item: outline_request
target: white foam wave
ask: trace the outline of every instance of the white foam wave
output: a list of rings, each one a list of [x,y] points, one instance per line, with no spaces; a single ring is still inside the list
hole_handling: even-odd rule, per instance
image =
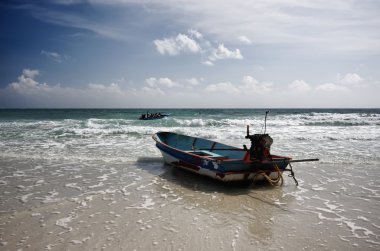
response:
[[[150,210],[154,209],[155,202],[153,200],[149,195],[144,195],[141,197],[145,200],[140,205],[128,206],[124,208],[125,210],[130,209],[145,209]]]
[[[68,232],[72,231],[72,227],[69,227],[68,225],[74,218],[75,220],[75,217],[71,215],[72,216],[70,216],[63,218],[57,220],[55,224],[56,225],[64,229],[68,230]]]
[[[93,118],[81,120],[70,119],[46,121],[0,121],[0,127],[8,133],[1,136],[0,153],[3,157],[15,157],[54,159],[63,158],[85,160],[103,159],[110,162],[135,160],[142,156],[159,156],[159,152],[155,150],[154,144],[150,136],[159,131],[170,131],[193,136],[211,139],[223,143],[241,147],[244,144],[249,145],[249,141],[244,138],[247,124],[251,125],[251,133],[259,133],[263,131],[263,116],[232,115],[226,116],[204,115],[200,117],[182,116],[172,116],[165,120],[155,121],[140,121],[136,119],[103,119]],[[377,153],[380,149],[380,127],[376,126],[380,120],[380,114],[350,113],[336,113],[306,112],[295,114],[275,114],[269,117],[267,123],[267,130],[274,140],[272,153],[297,153],[300,157],[322,155],[321,161],[328,163],[367,164],[380,163],[380,157]],[[324,126],[320,123],[357,123],[363,121],[369,125],[357,126]],[[15,173],[15,175],[22,175],[22,173]],[[318,123],[313,125],[309,123]]]

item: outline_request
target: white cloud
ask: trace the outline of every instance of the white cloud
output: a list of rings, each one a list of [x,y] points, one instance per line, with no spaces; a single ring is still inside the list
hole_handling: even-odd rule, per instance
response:
[[[214,66],[214,63],[209,60],[205,60],[207,61],[203,61],[202,64],[208,66]]]
[[[248,45],[252,44],[252,41],[247,37],[243,35],[244,36],[240,36],[239,35],[238,40],[243,43]]]
[[[111,92],[118,93],[120,93],[121,95],[122,92],[118,84],[116,83],[111,83],[106,89]]]
[[[41,55],[43,55],[52,60],[58,63],[64,62],[62,61],[68,58],[67,57],[67,56],[62,55],[56,52],[54,52],[42,50],[41,53]]]
[[[89,84],[88,85],[89,89],[95,90],[98,91],[112,93],[119,94],[123,94],[122,91],[117,83],[112,83],[108,85],[98,84],[91,83]]]
[[[298,91],[310,91],[312,89],[309,84],[308,84],[303,80],[297,80],[293,81],[290,85],[289,83],[289,87],[291,90]]]
[[[156,85],[157,79],[152,77],[145,80],[145,81],[149,87],[155,87]]]
[[[53,5],[35,4],[24,4],[21,8],[29,10],[32,14],[32,16],[42,21],[66,27],[72,27],[92,32],[103,37],[120,40],[128,40],[129,38],[125,29],[129,25],[119,20],[115,19],[113,22],[112,20],[115,16],[111,16],[110,20],[99,19],[95,19],[88,15],[79,14],[71,11],[65,8],[54,8],[57,7]],[[76,4],[75,1],[72,2]]]
[[[335,83],[329,83],[321,84],[314,89],[319,90],[331,92],[338,91],[342,92],[351,91],[355,89],[356,92],[358,86],[359,87],[367,87],[368,85],[365,81],[365,79],[355,73],[349,73],[343,76],[341,74],[337,74],[337,79]]]
[[[260,93],[260,94],[267,93],[273,90],[272,88],[273,84],[268,82],[260,82],[251,76],[247,76],[249,75],[243,77],[242,82],[241,84],[235,85],[229,82],[221,82],[217,84],[212,84],[208,85],[205,89],[205,91],[210,92],[222,92],[232,94],[240,94],[242,97],[248,95]]]
[[[103,86],[105,85],[99,84],[89,83],[91,84],[88,84],[89,87],[93,89],[102,90],[103,90],[107,87]]]
[[[316,87],[316,90],[327,91],[327,92],[340,91],[349,91],[349,89],[347,87],[343,86],[333,83],[324,83],[326,84],[322,84]]]
[[[189,31],[188,29],[188,33],[193,37],[194,37],[199,40],[203,39],[203,35],[198,31],[194,29],[190,29]]]
[[[197,86],[201,84],[199,83],[203,81],[203,79],[198,80],[197,78],[189,78],[191,79],[186,79],[185,81],[192,86]]]
[[[22,74],[19,78],[20,82],[23,78],[28,78],[33,79],[37,76],[41,74],[40,73],[39,70],[24,69]]]
[[[364,80],[362,77],[355,73],[348,73],[344,76],[341,76],[339,73],[337,77],[339,83],[343,85],[352,86],[360,86],[364,85]]]
[[[205,89],[206,92],[222,92],[232,94],[239,94],[241,91],[231,83],[229,82],[221,82],[217,84],[212,84],[208,85]]]
[[[40,74],[38,70],[24,69],[22,75],[18,77],[18,81],[17,82],[13,82],[7,86],[9,88],[18,93],[24,95],[35,93],[43,91],[48,91],[52,88],[45,84],[41,84],[36,81],[35,78],[36,77]]]
[[[146,93],[150,94],[164,96],[165,96],[165,92],[161,89],[158,87],[150,87],[146,86],[142,88],[143,93],[144,92],[148,92]],[[144,95],[143,95],[144,97],[146,96]]]
[[[157,50],[160,54],[167,55],[165,54],[170,55],[172,56],[180,54],[181,52],[190,53],[197,53],[200,51],[200,47],[198,43],[194,40],[186,35],[179,33],[174,39],[173,37],[169,38],[165,38],[161,40],[158,39],[153,41]]]
[[[211,56],[208,58],[212,61],[214,61],[220,59],[243,59],[243,57],[241,54],[239,49],[235,49],[234,51],[230,50],[223,45],[225,44],[219,44],[219,46],[215,49],[213,50]]]
[[[166,77],[162,78],[156,78],[152,77],[145,80],[145,81],[149,87],[158,87],[158,86],[170,88],[177,86],[179,86],[180,85],[170,79]]]
[[[179,85],[170,79],[168,78],[161,78],[159,79],[158,80],[158,84],[162,86],[164,86],[170,88],[175,87],[173,86],[177,86]]]
[[[55,85],[50,85],[46,83],[41,84],[36,79],[39,75],[39,70],[24,69],[22,73],[18,78],[18,81],[10,83],[5,89],[0,89],[1,103],[6,104],[15,104],[15,107],[19,107],[21,104],[30,107],[46,107],[50,108],[59,107],[118,107],[118,102],[123,101],[128,96],[127,92],[122,91],[118,84],[114,83],[111,83],[107,85],[91,83],[82,88],[63,87],[59,84]],[[19,100],[16,103],[15,100]]]
[[[196,30],[192,29],[188,31],[188,35],[179,33],[176,37],[172,37],[161,39],[157,39],[153,41],[155,45],[158,52],[163,55],[168,55],[172,56],[179,55],[182,53],[200,54],[202,59],[202,64],[209,66],[213,66],[215,61],[225,59],[244,59],[239,49],[231,50],[227,48],[224,44],[219,44],[214,46],[211,42],[205,39],[201,33]]]
[[[248,75],[247,75],[243,77],[242,82],[243,83],[242,87],[245,91],[250,92],[268,92],[272,90],[272,88],[273,84],[268,82],[260,82],[253,77]]]

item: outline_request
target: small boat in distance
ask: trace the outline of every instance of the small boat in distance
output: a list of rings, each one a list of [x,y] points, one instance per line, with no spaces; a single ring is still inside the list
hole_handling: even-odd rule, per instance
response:
[[[254,181],[267,180],[271,185],[280,184],[283,182],[282,174],[285,170],[290,172],[289,177],[293,177],[297,186],[299,184],[295,178],[291,163],[296,162],[317,161],[320,159],[309,159],[293,160],[289,157],[274,155],[270,153],[270,147],[274,140],[267,134],[259,134],[249,135],[249,126],[247,126],[247,135],[244,137],[251,140],[251,145],[249,149],[244,144],[242,148],[227,145],[206,139],[179,134],[171,132],[158,132],[152,136],[156,143],[156,147],[160,150],[166,163],[184,169],[222,181],[229,182],[242,182],[243,184],[250,183]],[[290,168],[287,168],[288,164]]]
[[[149,113],[147,112],[146,114],[142,114],[139,118],[139,120],[150,120],[161,119],[166,117],[170,115],[169,114],[153,113]]]

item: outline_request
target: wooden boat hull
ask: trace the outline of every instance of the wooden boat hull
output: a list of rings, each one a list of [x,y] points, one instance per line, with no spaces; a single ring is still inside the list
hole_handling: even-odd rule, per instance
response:
[[[278,170],[273,163],[265,163],[265,161],[246,160],[246,156],[249,150],[242,149],[205,139],[199,138],[167,132],[159,132],[152,136],[156,143],[157,148],[161,151],[165,163],[219,180],[227,182],[246,181],[252,180],[253,181],[265,179],[262,175],[256,175],[261,171],[271,178],[276,178],[280,175],[278,171],[283,172],[288,164],[287,162],[276,163]],[[280,159],[291,159],[286,157],[272,156],[273,160]]]

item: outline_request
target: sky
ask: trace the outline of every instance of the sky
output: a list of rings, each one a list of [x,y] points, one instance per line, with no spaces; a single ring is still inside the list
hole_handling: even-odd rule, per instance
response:
[[[0,2],[0,108],[380,108],[380,0],[316,0],[312,1],[290,0],[159,0],[45,0],[28,1],[15,0]]]

